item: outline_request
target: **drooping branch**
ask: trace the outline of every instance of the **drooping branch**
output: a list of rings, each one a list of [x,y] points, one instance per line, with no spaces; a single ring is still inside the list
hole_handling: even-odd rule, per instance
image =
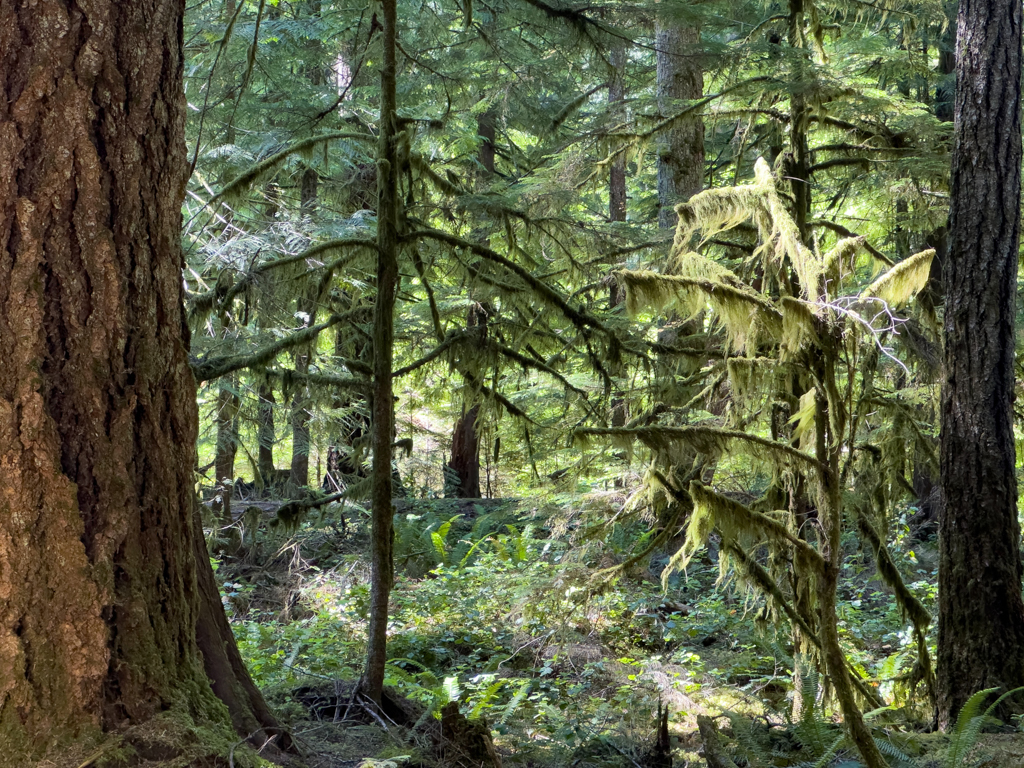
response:
[[[246,189],[276,169],[292,155],[309,153],[318,145],[332,140],[377,141],[377,137],[367,133],[341,132],[331,132],[293,142],[280,151],[257,163],[230,181],[215,195],[208,201],[207,206],[212,205],[217,201],[239,195]]]
[[[304,329],[274,342],[250,354],[231,355],[193,359],[191,365],[197,382],[210,381],[238,370],[266,365],[283,351],[312,341],[323,331],[341,322],[344,318],[338,315],[333,315],[324,322]]]
[[[591,315],[573,308],[555,290],[521,266],[486,246],[436,229],[421,229],[406,235],[403,239],[407,241],[413,241],[423,238],[427,238],[443,242],[451,246],[465,249],[484,259],[500,265],[520,278],[539,296],[560,310],[580,330],[585,332],[589,329],[595,329],[607,334],[611,335],[599,320]]]
[[[377,249],[374,241],[361,238],[338,238],[316,244],[297,254],[265,262],[253,268],[226,287],[219,286],[204,292],[194,293],[187,297],[187,303],[190,307],[190,319],[201,316],[217,307],[222,308],[227,307],[234,298],[255,282],[257,278],[269,272],[292,264],[321,256],[337,250],[346,250],[352,248],[364,248]],[[334,270],[342,268],[355,256],[351,254],[347,254],[325,265],[324,270]]]
[[[788,458],[801,465],[819,472],[826,469],[816,458],[786,443],[746,433],[741,431],[702,426],[673,427],[665,426],[644,427],[582,428],[574,430],[574,436],[580,438],[604,437],[639,440],[655,451],[667,448],[676,442],[688,445],[701,452],[709,453],[720,449],[727,444],[740,444],[753,452],[777,460]]]

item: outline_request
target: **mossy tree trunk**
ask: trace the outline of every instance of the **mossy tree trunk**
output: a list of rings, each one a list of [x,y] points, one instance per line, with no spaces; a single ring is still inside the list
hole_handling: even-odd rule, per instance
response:
[[[371,700],[380,705],[382,700],[386,655],[388,604],[393,581],[393,531],[392,468],[394,429],[393,356],[394,334],[394,312],[399,278],[398,263],[399,240],[398,223],[398,143],[400,130],[397,113],[397,0],[381,0],[382,34],[381,101],[378,153],[378,211],[376,297],[373,322],[373,373],[371,393],[372,434],[371,517],[371,601],[366,664],[360,688]]]
[[[188,361],[182,285],[181,208],[187,173],[184,132],[181,0],[96,0],[86,5],[47,0],[36,3],[0,3],[0,360],[0,647],[0,763],[17,766],[93,734],[141,722],[168,708],[185,709],[200,721],[228,723],[228,712],[213,694],[198,634],[237,654],[216,594],[199,592],[214,579],[195,517],[193,466],[197,426],[196,389]],[[229,702],[243,733],[275,724],[255,688],[244,690],[245,669],[231,665],[213,673],[241,693]]]
[[[945,270],[944,378],[942,387],[940,472],[943,501],[940,516],[938,695],[940,725],[950,725],[971,693],[990,687],[1012,688],[1024,684],[1024,607],[1022,603],[1012,402],[1014,398],[1014,327],[1018,264],[1021,162],[1021,5],[1013,0],[961,0],[958,20],[949,249]],[[1019,712],[1024,699],[1007,706]]]

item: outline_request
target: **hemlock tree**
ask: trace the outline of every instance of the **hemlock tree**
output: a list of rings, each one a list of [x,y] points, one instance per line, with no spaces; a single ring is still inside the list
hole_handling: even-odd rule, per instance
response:
[[[99,0],[88,5],[53,1],[33,4],[5,3],[0,7],[0,356],[0,683],[0,765],[23,765],[68,743],[145,721],[167,709],[246,734],[276,725],[242,664],[221,607],[194,506],[193,471],[197,418],[195,382],[189,366],[182,291],[181,205],[188,170],[184,140],[181,0]]]
[[[943,389],[941,415],[941,479],[944,502],[940,516],[938,695],[940,725],[949,725],[972,692],[995,686],[1010,688],[1024,684],[1024,606],[1022,602],[1012,406],[1014,382],[1014,322],[1019,239],[1021,158],[1021,6],[1011,0],[962,0],[959,7],[949,253],[944,269],[946,296]]]

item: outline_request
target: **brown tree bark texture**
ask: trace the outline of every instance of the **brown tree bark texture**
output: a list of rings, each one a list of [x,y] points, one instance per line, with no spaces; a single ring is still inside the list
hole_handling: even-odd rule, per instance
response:
[[[944,504],[940,516],[938,688],[940,725],[949,725],[971,693],[992,686],[1012,687],[1024,684],[1024,607],[1022,603],[1012,410],[1014,379],[1014,325],[1019,235],[1021,152],[1021,4],[1013,0],[962,0],[959,7],[949,249],[944,275],[946,282],[944,368],[941,422],[941,479]]]
[[[475,405],[460,417],[454,428],[451,459],[449,467],[458,479],[457,498],[481,498],[480,475],[480,441],[476,425],[480,414],[480,405]]]
[[[183,0],[0,2],[0,681],[0,765],[13,765],[84,733],[144,720],[162,709],[186,706],[196,718],[225,721],[226,713],[212,693],[195,637],[200,616],[196,552],[204,550],[194,528],[193,469],[197,421],[195,384],[187,359],[180,242],[181,206],[186,178],[181,52]]]
[[[659,204],[659,226],[663,228],[674,227],[677,219],[674,206],[702,189],[704,162],[704,127],[702,118],[697,114],[682,118],[659,138],[658,190]],[[659,111],[665,118],[683,110],[688,100],[700,99],[703,94],[703,76],[699,56],[700,35],[698,28],[673,25],[659,25],[656,31],[657,69],[657,94]]]
[[[393,540],[392,462],[394,433],[393,353],[394,335],[394,312],[399,276],[398,254],[399,244],[398,219],[399,205],[398,182],[397,55],[397,0],[381,0],[383,62],[381,69],[381,103],[378,169],[378,228],[377,291],[374,309],[373,336],[372,430],[371,521],[371,603],[368,629],[366,665],[360,687],[378,706],[382,703],[386,653],[389,598],[394,579]]]
[[[260,386],[258,393],[257,430],[258,452],[258,469],[265,483],[270,483],[275,469],[274,460],[274,446],[276,438],[274,411],[275,400],[272,387],[265,384]]]

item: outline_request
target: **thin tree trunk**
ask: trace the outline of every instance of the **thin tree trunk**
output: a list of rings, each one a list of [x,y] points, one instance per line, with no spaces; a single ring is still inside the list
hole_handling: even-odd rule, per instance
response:
[[[843,523],[842,490],[840,479],[840,460],[842,440],[831,433],[830,408],[842,409],[842,404],[830,402],[821,387],[816,394],[816,444],[815,453],[820,463],[817,498],[821,528],[819,548],[824,561],[823,573],[818,577],[818,613],[820,617],[819,633],[822,655],[842,713],[845,727],[868,768],[887,768],[887,764],[872,736],[854,696],[854,689],[839,638],[836,599],[839,577],[843,563],[841,536]],[[831,351],[826,349],[821,368],[815,377],[821,382],[835,379],[835,370],[827,361]]]
[[[310,431],[309,426],[310,417],[308,392],[305,386],[298,385],[291,404],[292,450],[290,468],[290,481],[293,487],[291,492],[296,493],[308,486],[309,478]],[[308,372],[310,361],[310,349],[297,354],[295,358],[295,370],[302,375]]]
[[[626,46],[619,44],[609,54],[610,74],[608,96],[610,117],[617,123],[624,121],[625,84]],[[627,221],[626,163],[624,155],[619,155],[613,161],[609,170],[609,220],[614,223]],[[624,427],[627,422],[628,410],[624,391],[619,387],[613,394],[611,401],[611,415],[610,422],[612,427]],[[614,277],[609,287],[608,303],[611,310],[624,301],[624,293]],[[627,452],[620,451],[615,454],[616,459],[625,463],[628,459]],[[616,489],[624,487],[625,481],[620,475],[614,480]],[[623,376],[620,365],[613,373],[617,376]]]
[[[0,193],[0,498],[0,765],[24,765],[47,755],[66,761],[63,745],[143,721],[172,708],[202,723],[228,726],[203,667],[197,636],[223,610],[216,595],[200,597],[200,585],[212,575],[208,558],[196,557],[202,543],[194,521],[193,465],[198,422],[195,384],[188,361],[180,244],[181,212],[186,173],[181,0],[97,0],[87,3],[0,3]],[[228,703],[233,716],[263,700],[254,689]],[[270,725],[268,711],[250,725]]]
[[[273,482],[275,466],[274,461],[274,446],[276,439],[274,413],[275,400],[272,387],[266,384],[259,386],[258,395],[257,428],[258,454],[257,467],[265,485]]]
[[[968,697],[979,689],[998,686],[1007,689],[1024,684],[1024,604],[1022,600],[1012,403],[1014,398],[1014,329],[1019,239],[1021,159],[1021,4],[1015,0],[961,0],[959,8],[949,250],[945,271],[945,331],[941,423],[941,483],[939,595],[938,697],[940,726],[949,726]],[[1020,698],[1003,711],[1022,711]]]
[[[480,498],[480,441],[477,422],[481,410],[474,404],[467,413],[463,404],[463,411],[453,430],[451,460],[449,464],[456,487],[451,489],[451,496],[459,498]],[[495,166],[496,117],[493,111],[488,110],[478,116],[477,126],[478,134],[483,140],[478,151],[478,160],[481,170],[479,176],[480,185],[494,174]],[[479,325],[486,325],[486,312],[472,308],[467,319],[467,329]],[[470,238],[486,241],[486,225],[476,230]]]
[[[238,441],[238,418],[239,399],[233,388],[233,383],[230,376],[221,380],[218,392],[215,417],[216,433],[215,470],[215,480],[217,487],[221,489],[222,505],[221,510],[222,522],[231,523],[231,500],[234,477],[234,466]]]
[[[392,374],[394,333],[394,311],[399,277],[398,270],[398,140],[400,131],[397,120],[397,9],[396,0],[381,0],[383,60],[381,70],[381,100],[378,178],[377,288],[373,327],[372,436],[373,461],[371,483],[372,508],[371,531],[371,601],[366,665],[360,687],[366,695],[378,705],[382,703],[387,637],[388,606],[393,580],[393,533],[392,466],[394,419],[394,400]]]
[[[809,111],[803,88],[803,81],[807,78],[804,0],[789,0],[789,20],[788,41],[794,57],[791,77],[794,84],[790,97],[790,156],[787,162],[786,175],[790,179],[793,199],[793,216],[802,240],[806,243],[810,242],[807,220],[811,209],[811,189],[810,185],[807,132],[809,123]]]

